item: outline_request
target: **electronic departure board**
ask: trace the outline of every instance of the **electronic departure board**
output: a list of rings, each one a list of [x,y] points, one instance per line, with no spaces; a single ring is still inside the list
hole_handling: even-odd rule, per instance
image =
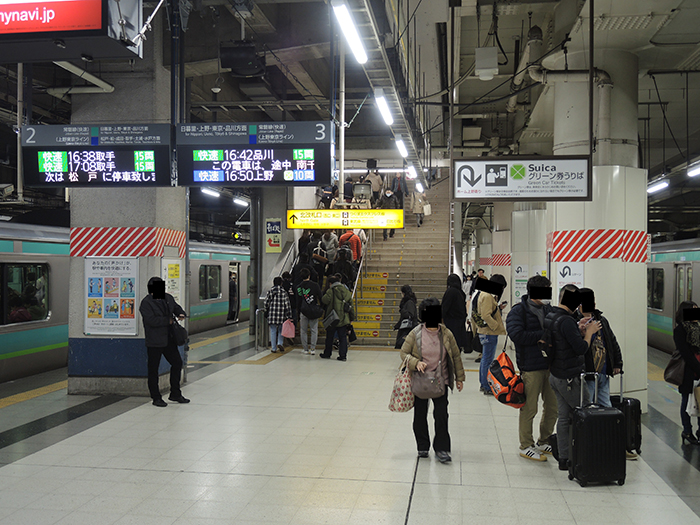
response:
[[[331,135],[333,127],[330,122],[285,122],[281,123],[211,124],[180,124],[177,135],[178,173],[178,185],[201,186],[270,186],[274,185],[313,186],[330,184],[331,175]]]
[[[143,125],[83,126],[28,126],[22,128],[23,161],[25,182],[26,186],[61,187],[123,187],[170,186],[170,136],[169,125]]]

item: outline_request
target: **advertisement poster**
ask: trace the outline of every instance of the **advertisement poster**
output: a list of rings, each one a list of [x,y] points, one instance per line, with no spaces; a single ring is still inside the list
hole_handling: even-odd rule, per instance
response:
[[[281,245],[281,218],[266,218],[265,222],[266,224],[266,232],[265,249],[266,253],[281,253],[282,250]]]
[[[84,334],[89,335],[137,335],[138,327],[135,312],[138,307],[137,300],[137,289],[139,264],[137,258],[123,258],[89,257],[85,259],[85,286],[86,294],[85,323]]]
[[[182,278],[184,274],[183,267],[183,262],[181,259],[173,258],[163,258],[161,264],[161,275],[165,282],[165,292],[173,296],[177,304],[184,305],[184,298],[182,282]]]
[[[516,304],[518,303],[523,296],[527,294],[527,282],[529,277],[528,272],[528,265],[516,264],[511,265],[513,269],[514,283],[514,296]]]

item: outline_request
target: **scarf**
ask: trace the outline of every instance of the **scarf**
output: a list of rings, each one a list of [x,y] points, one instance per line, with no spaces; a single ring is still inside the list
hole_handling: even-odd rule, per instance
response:
[[[687,333],[687,341],[689,344],[697,349],[700,348],[700,324],[696,322],[689,321],[685,321],[682,323]]]

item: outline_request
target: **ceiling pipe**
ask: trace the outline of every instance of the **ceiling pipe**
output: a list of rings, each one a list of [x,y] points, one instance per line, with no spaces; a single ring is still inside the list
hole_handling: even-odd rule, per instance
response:
[[[69,62],[63,61],[56,61],[54,64],[74,74],[80,78],[94,85],[90,86],[56,87],[50,87],[46,89],[46,93],[62,100],[66,95],[73,94],[113,93],[115,89],[113,85],[107,82],[79,67]]]
[[[537,26],[533,26],[528,33],[528,41],[525,47],[514,77],[511,83],[510,89],[511,93],[517,92],[523,82],[528,71],[528,65],[539,60],[541,53],[541,47],[543,39],[542,30]],[[509,114],[515,112],[517,108],[517,95],[513,95],[508,101],[506,105],[506,110]]]
[[[581,82],[589,80],[589,70],[548,70],[540,65],[528,67],[528,72],[533,81],[538,82],[544,85],[550,85],[554,82],[560,81],[563,82]],[[594,71],[594,79],[600,87],[602,83],[612,85],[612,81],[610,75],[605,71],[596,68]]]

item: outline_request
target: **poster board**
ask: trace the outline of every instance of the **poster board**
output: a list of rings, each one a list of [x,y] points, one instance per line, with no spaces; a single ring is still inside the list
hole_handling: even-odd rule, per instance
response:
[[[84,331],[85,335],[133,336],[138,334],[138,325],[136,311],[138,307],[138,295],[139,259],[134,257],[85,257],[84,285],[85,306]]]

